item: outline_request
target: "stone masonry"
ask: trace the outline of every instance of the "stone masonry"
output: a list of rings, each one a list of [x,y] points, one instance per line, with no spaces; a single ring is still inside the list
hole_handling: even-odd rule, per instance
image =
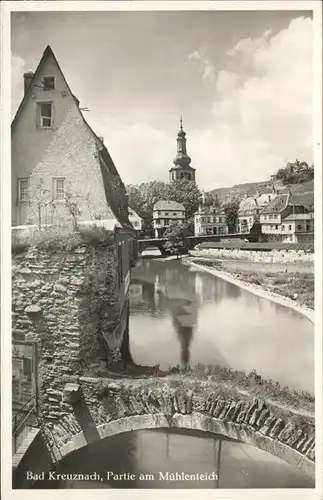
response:
[[[175,427],[191,428],[220,434],[252,444],[284,460],[313,477],[315,465],[315,446],[314,425],[308,425],[304,430],[291,418],[282,418],[277,409],[256,398],[248,397],[225,397],[218,382],[207,386],[202,383],[189,384],[189,380],[181,379],[179,386],[175,387],[171,378],[160,378],[141,380],[110,380],[101,378],[73,377],[71,382],[67,383],[63,392],[55,395],[58,412],[64,407],[64,415],[46,425],[50,440],[57,457],[62,457],[90,443],[87,437],[89,428],[97,427],[96,440],[119,433],[142,428]],[[88,407],[88,417],[78,418],[80,405]]]
[[[78,247],[74,250],[47,250],[31,249],[13,258],[12,288],[12,323],[13,339],[24,340],[37,340],[38,348],[40,405],[44,417],[50,421],[64,416],[64,407],[56,407],[56,402],[64,388],[64,375],[80,375],[93,364],[105,359],[107,362],[121,355],[119,349],[115,347],[115,335],[113,349],[109,348],[108,342],[103,341],[103,335],[109,342],[109,333],[115,332],[119,322],[120,312],[117,282],[117,269],[115,246],[105,247],[95,247],[90,245]]]

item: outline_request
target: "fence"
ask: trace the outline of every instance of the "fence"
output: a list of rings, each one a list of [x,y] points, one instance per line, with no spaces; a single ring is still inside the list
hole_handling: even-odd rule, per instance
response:
[[[30,429],[37,424],[38,408],[38,381],[37,358],[37,345],[36,341],[27,341],[14,339],[12,346],[12,395],[13,417],[12,425],[13,447],[14,454],[22,442],[27,435]]]

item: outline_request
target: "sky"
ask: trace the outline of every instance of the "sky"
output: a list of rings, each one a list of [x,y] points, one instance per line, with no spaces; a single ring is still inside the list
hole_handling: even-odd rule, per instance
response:
[[[280,168],[297,158],[309,162],[313,161],[312,143],[313,29],[310,12],[293,11],[169,11],[122,12],[12,12],[12,110],[13,116],[23,96],[23,72],[35,70],[46,47],[50,45],[73,92],[81,102],[80,106],[90,109],[83,114],[97,134],[102,137],[125,184],[137,184],[154,180],[168,181],[168,173],[176,153],[176,140],[181,113],[187,137],[187,148],[196,172],[198,187],[207,190],[247,182],[266,180]]]

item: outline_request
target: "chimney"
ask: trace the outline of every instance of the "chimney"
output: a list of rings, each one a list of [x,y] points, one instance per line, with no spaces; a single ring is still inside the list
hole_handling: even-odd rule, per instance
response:
[[[24,94],[25,96],[27,92],[30,85],[31,81],[34,76],[34,73],[30,71],[26,73],[24,73]]]

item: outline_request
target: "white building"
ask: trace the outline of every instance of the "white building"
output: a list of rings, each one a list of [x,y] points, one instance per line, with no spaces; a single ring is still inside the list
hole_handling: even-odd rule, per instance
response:
[[[237,221],[237,233],[248,233],[257,219],[260,210],[255,197],[251,196],[245,196],[241,201],[239,205]]]
[[[129,207],[128,210],[129,216],[129,220],[133,226],[136,231],[141,231],[142,229],[143,220],[134,210]]]
[[[262,210],[278,196],[275,190],[271,190],[261,193],[263,194],[256,193],[255,196],[245,196],[241,201],[239,206],[237,224],[237,231],[242,233],[250,231],[254,223],[259,220],[259,215]]]
[[[296,243],[302,240],[309,239],[311,234],[314,235],[314,214],[310,213],[303,205],[295,204],[292,200],[290,193],[280,194],[265,207],[260,213],[261,232],[268,236],[269,240],[274,241],[279,241],[289,243]]]
[[[223,235],[228,233],[228,228],[226,222],[226,215],[224,211],[217,202],[210,206],[201,204],[200,203],[198,211],[194,215],[194,236],[205,235],[216,235],[221,234]]]
[[[183,224],[185,220],[185,209],[183,205],[174,201],[165,200],[161,200],[156,202],[153,208],[153,226],[156,238],[162,237],[164,232],[168,225],[172,222],[179,222]]]

